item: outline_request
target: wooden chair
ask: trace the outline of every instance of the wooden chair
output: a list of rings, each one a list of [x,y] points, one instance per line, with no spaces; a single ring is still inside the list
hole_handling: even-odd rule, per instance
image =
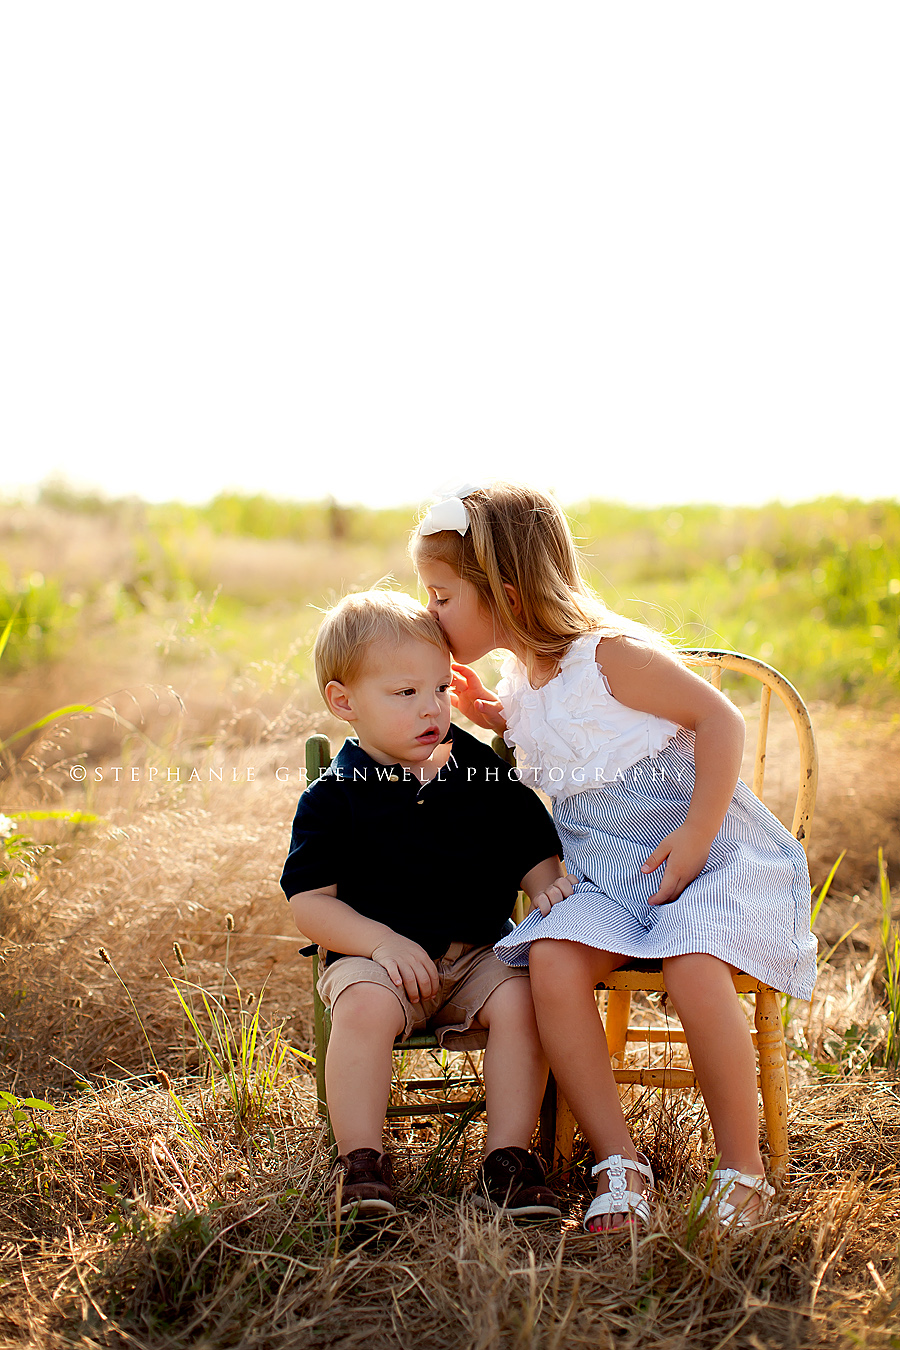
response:
[[[778,671],[752,656],[712,649],[690,649],[681,653],[693,665],[697,665],[716,688],[720,688],[724,670],[760,681],[759,720],[751,784],[754,794],[763,800],[771,697],[774,690],[791,716],[799,750],[796,793],[791,832],[806,849],[815,802],[818,770],[815,739],[807,708],[795,688]],[[623,1085],[638,1085],[656,1088],[697,1088],[693,1069],[673,1067],[627,1067],[624,1063],[627,1044],[686,1043],[683,1031],[629,1026],[632,993],[665,993],[662,972],[625,968],[616,972],[598,989],[606,991],[605,1029],[616,1081]],[[768,1144],[770,1173],[780,1181],[786,1180],[789,1164],[787,1117],[788,1091],[785,1042],[780,993],[748,975],[734,975],[734,985],[740,994],[753,993],[755,1001],[755,1041],[759,1066],[759,1080]],[[553,1153],[553,1167],[565,1167],[571,1160],[576,1123],[563,1097],[557,1095]]]
[[[485,1103],[482,1080],[477,1072],[425,1077],[405,1076],[395,1068],[398,1057],[403,1061],[411,1051],[431,1051],[436,1060],[441,1051],[436,1035],[425,1033],[394,1043],[395,1069],[392,1084],[392,1101],[387,1110],[387,1118],[448,1115],[475,1115],[484,1111]],[[326,1126],[330,1144],[335,1143],[328,1112],[325,1078],[325,1062],[331,1027],[330,1011],[318,994],[318,947],[312,946],[300,950],[313,958],[314,1036],[318,1111]],[[328,738],[322,733],[307,738],[305,751],[307,782],[312,783],[329,767],[332,757]],[[552,1092],[548,1089],[542,1120],[542,1153],[548,1158],[552,1152],[556,1111],[556,1089],[552,1084]],[[509,764],[514,763],[513,755],[500,738],[495,738],[494,747]],[[515,923],[524,916],[524,898],[520,892],[514,914]],[[454,1051],[449,1053],[465,1053],[472,1069],[471,1053],[477,1053],[476,1037],[472,1036],[473,1047],[470,1053]]]

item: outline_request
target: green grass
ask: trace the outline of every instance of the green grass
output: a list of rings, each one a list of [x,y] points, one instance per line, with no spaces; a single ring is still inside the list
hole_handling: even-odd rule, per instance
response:
[[[321,607],[347,589],[370,586],[389,573],[406,589],[416,585],[404,546],[415,515],[413,508],[382,511],[223,493],[203,507],[106,502],[58,488],[47,489],[34,508],[20,506],[6,571],[0,575],[0,629],[15,612],[6,657],[7,672],[59,657],[76,645],[120,641],[123,633],[139,633],[170,661],[197,660],[207,648],[237,666],[292,657],[297,674],[308,677],[308,649]],[[572,506],[568,513],[586,558],[591,580],[613,609],[645,619],[683,643],[726,646],[754,653],[797,676],[807,698],[885,708],[900,705],[900,502],[825,499],[796,506],[737,508],[691,505],[646,510],[596,502]],[[86,526],[96,525],[94,550],[59,556],[59,540]],[[48,520],[57,546],[57,557],[48,556]]]
[[[863,702],[876,707],[895,704],[900,693],[900,503],[827,499],[799,506],[728,509],[700,506],[642,512],[593,504],[575,512],[596,584],[610,604],[664,629],[682,643],[726,646],[751,652],[788,671],[801,672],[806,697],[840,703]]]

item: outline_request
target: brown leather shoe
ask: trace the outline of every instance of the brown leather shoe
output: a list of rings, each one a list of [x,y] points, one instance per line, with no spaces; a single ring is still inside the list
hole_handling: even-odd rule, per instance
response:
[[[340,1217],[344,1218],[355,1212],[359,1216],[396,1214],[396,1208],[393,1203],[393,1173],[390,1156],[373,1149],[362,1148],[353,1150],[346,1156],[339,1156],[335,1165],[335,1205],[339,1204]]]
[[[541,1164],[533,1153],[518,1147],[494,1149],[483,1161],[478,1174],[478,1188],[480,1193],[476,1193],[475,1203],[514,1217],[561,1218],[561,1212],[557,1198],[547,1185]]]

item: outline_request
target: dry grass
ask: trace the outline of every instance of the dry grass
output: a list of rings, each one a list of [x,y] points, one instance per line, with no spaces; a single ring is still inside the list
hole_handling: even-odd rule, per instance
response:
[[[184,1103],[200,1126],[202,1145],[189,1144],[162,1089],[112,1086],[58,1112],[57,1123],[69,1140],[38,1194],[11,1186],[4,1205],[6,1238],[0,1260],[10,1291],[0,1322],[5,1345],[60,1347],[288,1346],[457,1347],[529,1346],[694,1347],[894,1346],[899,1296],[896,1269],[898,1099],[894,1084],[873,1082],[802,1088],[795,1096],[792,1142],[796,1155],[794,1178],[769,1222],[740,1239],[721,1239],[707,1229],[691,1234],[685,1220],[691,1175],[665,1180],[654,1226],[635,1243],[627,1238],[603,1246],[580,1230],[578,1193],[562,1225],[516,1226],[482,1215],[437,1185],[418,1194],[422,1151],[396,1140],[405,1208],[384,1230],[353,1227],[336,1237],[325,1216],[323,1182],[327,1164],[307,1082],[285,1083],[253,1147],[238,1148],[205,1093],[185,1092]]]
[[[87,803],[103,820],[95,826],[34,825],[49,847],[33,880],[2,893],[3,1087],[19,1096],[48,1096],[59,1106],[47,1123],[62,1139],[39,1166],[2,1169],[4,1227],[0,1274],[9,1286],[0,1319],[0,1343],[11,1346],[150,1348],[204,1346],[532,1347],[897,1346],[900,1088],[888,1075],[845,1063],[850,1027],[866,1027],[874,1043],[882,1033],[878,968],[869,951],[878,928],[874,896],[839,896],[832,909],[863,916],[863,928],[825,967],[812,1008],[795,1004],[788,1039],[837,1072],[831,1077],[793,1059],[792,1178],[770,1222],[737,1242],[690,1230],[685,1208],[711,1161],[702,1110],[692,1097],[647,1095],[631,1102],[635,1131],[660,1175],[661,1209],[649,1234],[603,1247],[579,1231],[586,1190],[582,1171],[568,1181],[566,1218],[560,1226],[518,1227],[477,1215],[457,1194],[477,1161],[482,1127],[475,1122],[447,1159],[434,1128],[394,1126],[404,1211],[381,1233],[359,1228],[335,1238],[323,1210],[328,1159],[309,1072],[293,1057],[256,1124],[242,1128],[224,1092],[197,1078],[201,1055],[164,968],[216,994],[225,984],[231,1018],[241,1017],[239,997],[262,994],[266,1027],[283,1022],[296,1049],[311,1049],[310,968],[299,958],[276,883],[298,784],[275,779],[276,766],[300,767],[297,737],[261,739],[241,749],[238,736],[205,750],[181,748],[181,767],[224,768],[223,781],[147,783],[152,756],[130,752],[142,781],[96,784]],[[19,779],[16,790],[33,799],[74,800],[63,762]],[[153,1052],[197,1134],[191,1133],[157,1073],[136,1009]],[[187,965],[182,972],[172,952],[177,940]],[[116,970],[96,956],[102,944]]]
[[[169,975],[199,1004],[199,989],[226,996],[225,1013],[236,1026],[262,1003],[262,1027],[269,1044],[280,1025],[297,1051],[312,1049],[310,974],[277,885],[298,790],[303,738],[312,728],[336,729],[274,670],[217,685],[201,662],[194,686],[177,681],[186,709],[165,689],[172,670],[157,669],[160,684],[128,686],[91,718],[69,719],[37,740],[4,786],[3,807],[77,807],[97,814],[97,823],[35,822],[28,832],[47,847],[31,876],[0,888],[0,1047],[3,1090],[51,1099],[57,1110],[41,1119],[58,1139],[20,1167],[1,1166],[0,1346],[164,1350],[170,1347],[478,1347],[754,1347],[899,1347],[900,1083],[865,1060],[885,1038],[878,899],[872,888],[878,846],[899,867],[895,717],[816,709],[823,784],[811,854],[814,881],[820,884],[841,848],[849,851],[818,927],[826,946],[858,924],[822,971],[814,1002],[790,1007],[793,1173],[770,1222],[738,1241],[691,1229],[686,1210],[712,1159],[701,1106],[692,1096],[645,1094],[629,1102],[635,1131],[660,1177],[661,1205],[650,1233],[604,1246],[579,1231],[587,1189],[582,1168],[564,1183],[568,1213],[561,1226],[518,1227],[477,1215],[459,1196],[478,1159],[482,1127],[475,1121],[459,1143],[442,1139],[436,1126],[393,1125],[403,1211],[383,1232],[355,1228],[335,1237],[324,1210],[328,1159],[309,1070],[293,1055],[255,1118],[240,1118],[218,1078],[215,1092]],[[46,699],[51,673],[17,681],[24,703]],[[60,670],[60,701],[72,702],[78,692]],[[88,780],[73,784],[69,770],[83,761]],[[666,1013],[647,1004],[645,1018],[662,1021]],[[97,667],[85,695],[103,688]]]
[[[814,704],[811,708],[819,757],[819,790],[809,846],[810,871],[815,885],[823,879],[840,852],[846,853],[838,875],[838,889],[850,895],[870,889],[876,878],[878,847],[882,847],[891,875],[900,876],[900,714]],[[765,799],[770,809],[790,826],[796,787],[796,738],[787,713],[781,706],[773,707],[769,730]],[[755,743],[755,709],[749,713],[745,755],[748,779]]]

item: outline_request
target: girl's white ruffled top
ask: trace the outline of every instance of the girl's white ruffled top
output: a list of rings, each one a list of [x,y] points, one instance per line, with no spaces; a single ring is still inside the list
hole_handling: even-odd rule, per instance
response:
[[[524,780],[557,800],[622,777],[627,770],[646,757],[656,755],[674,739],[679,730],[678,724],[617,702],[610,691],[597,662],[597,646],[603,633],[592,631],[575,640],[563,658],[559,674],[537,690],[530,685],[524,666],[513,656],[504,661],[497,690],[507,721],[506,741],[516,749]]]

